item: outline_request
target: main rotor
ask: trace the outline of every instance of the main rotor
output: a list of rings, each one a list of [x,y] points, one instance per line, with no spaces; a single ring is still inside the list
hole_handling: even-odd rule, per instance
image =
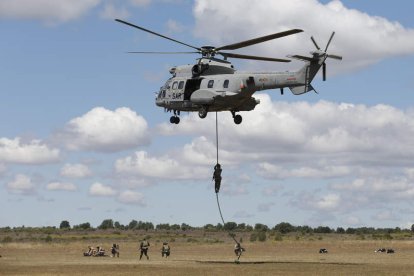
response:
[[[222,46],[221,47],[207,46],[197,47],[180,41],[155,32],[150,30],[128,22],[119,19],[115,19],[116,21],[138,29],[152,34],[185,46],[192,48],[197,51],[189,52],[131,52],[129,53],[150,54],[192,54],[196,53],[201,54],[203,58],[214,58],[214,56],[218,54],[224,57],[224,61],[228,58],[233,58],[255,60],[278,62],[291,62],[287,59],[283,59],[251,55],[247,55],[228,52],[223,52],[223,50],[235,50],[249,46],[265,42],[271,40],[299,33],[304,31],[300,29],[293,29],[286,31],[263,36],[240,42]]]

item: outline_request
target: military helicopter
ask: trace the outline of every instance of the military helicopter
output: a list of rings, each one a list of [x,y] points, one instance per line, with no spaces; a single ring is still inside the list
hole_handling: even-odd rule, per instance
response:
[[[169,71],[171,76],[160,89],[155,100],[156,105],[162,107],[169,112],[173,111],[174,115],[170,117],[170,124],[180,124],[180,111],[197,112],[200,118],[205,118],[209,112],[230,111],[235,124],[241,124],[242,116],[236,113],[242,111],[252,111],[260,101],[252,96],[255,92],[270,89],[280,89],[282,96],[286,87],[290,89],[293,94],[298,95],[314,90],[311,83],[318,71],[322,66],[323,80],[326,81],[326,58],[342,60],[342,56],[328,54],[327,51],[335,33],[332,33],[324,50],[320,48],[313,37],[310,38],[317,50],[310,52],[311,56],[293,55],[288,57],[304,61],[305,65],[297,71],[269,72],[257,72],[253,73],[243,72],[237,72],[227,58],[233,58],[277,62],[290,62],[290,59],[283,59],[223,52],[223,50],[235,50],[267,41],[303,32],[299,29],[293,29],[219,47],[209,46],[197,47],[177,40],[122,20],[116,19],[116,21],[149,33],[191,48],[196,51],[190,52],[130,52],[128,53],[149,54],[202,54],[195,65],[184,65],[172,67]],[[217,55],[223,56],[220,60]]]

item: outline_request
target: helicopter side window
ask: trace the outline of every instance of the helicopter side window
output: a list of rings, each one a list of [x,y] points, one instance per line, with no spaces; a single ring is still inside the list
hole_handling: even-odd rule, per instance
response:
[[[184,86],[184,81],[180,81],[178,87],[179,90],[182,90]]]
[[[225,80],[223,84],[223,88],[228,88],[229,84],[229,80]]]
[[[214,80],[209,80],[208,84],[208,88],[213,88],[214,84]]]
[[[162,93],[162,98],[165,98],[166,93],[165,89]]]
[[[178,85],[178,82],[174,82],[172,88],[174,90],[176,90]]]

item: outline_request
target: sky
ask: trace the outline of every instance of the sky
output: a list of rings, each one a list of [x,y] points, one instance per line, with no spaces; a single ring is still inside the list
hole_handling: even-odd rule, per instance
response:
[[[215,114],[211,113],[203,120],[195,113],[182,113],[179,125],[169,124],[170,114],[155,106],[155,94],[170,76],[169,67],[194,63],[198,55],[133,55],[127,51],[189,51],[186,47],[115,22],[119,18],[196,46],[210,45],[221,46],[293,28],[304,29],[302,33],[242,49],[238,53],[282,58],[290,54],[308,55],[314,48],[311,35],[323,48],[333,30],[336,34],[327,52],[343,56],[343,61],[327,60],[327,81],[323,82],[319,73],[313,84],[317,92],[296,96],[287,91],[267,90],[253,95],[262,102],[252,111],[242,113],[242,125],[234,125],[230,112],[219,112],[219,156],[223,171],[220,201],[225,220],[248,224],[263,223],[271,227],[283,221],[296,225],[343,227],[394,227],[409,228],[414,222],[414,72],[414,19],[411,13],[414,7],[412,1],[300,0],[196,0],[0,0],[0,213],[0,226],[58,226],[63,219],[73,225],[88,222],[97,227],[105,218],[127,224],[133,219],[158,223],[185,223],[195,226],[220,223],[211,173],[216,162]],[[300,61],[283,64],[269,62],[230,60],[239,71],[278,71],[293,70],[302,66]]]

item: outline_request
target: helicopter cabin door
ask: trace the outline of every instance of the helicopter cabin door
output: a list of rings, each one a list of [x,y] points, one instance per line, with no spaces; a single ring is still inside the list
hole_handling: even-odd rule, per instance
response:
[[[177,79],[173,81],[171,89],[172,94],[171,95],[170,101],[183,101],[184,99],[184,94],[185,80],[181,79]]]

